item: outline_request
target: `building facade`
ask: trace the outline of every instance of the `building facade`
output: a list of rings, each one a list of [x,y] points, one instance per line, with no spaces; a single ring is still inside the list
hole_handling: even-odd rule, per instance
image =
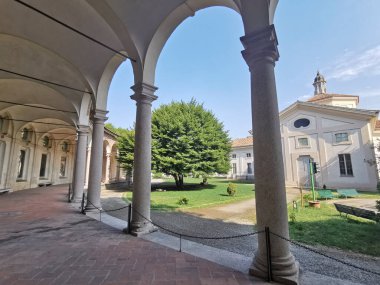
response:
[[[376,191],[379,174],[378,161],[379,151],[376,147],[380,139],[380,123],[377,118],[379,111],[358,109],[359,96],[327,93],[326,88],[326,82],[323,76],[318,73],[314,81],[315,93],[307,102],[296,102],[280,112],[280,122],[283,158],[286,185],[294,187],[310,187],[310,161],[317,164],[318,171],[315,175],[315,183],[317,187],[338,188],[355,188],[361,190]],[[242,145],[241,142],[248,141],[248,138],[233,141],[233,150],[231,160],[232,174],[234,169],[245,169],[246,161],[235,160],[234,156],[252,151],[252,144]]]
[[[249,137],[234,140],[232,143],[231,162],[231,169],[228,174],[228,178],[236,179],[253,180],[254,176],[254,172],[253,149],[253,136],[247,136]]]

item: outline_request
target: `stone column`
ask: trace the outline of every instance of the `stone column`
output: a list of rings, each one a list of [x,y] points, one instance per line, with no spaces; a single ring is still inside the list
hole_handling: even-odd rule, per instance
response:
[[[153,101],[158,98],[153,94],[157,89],[156,87],[143,83],[139,83],[130,88],[136,93],[130,97],[137,102],[135,134],[134,166],[133,177],[133,187],[132,214],[131,233],[137,236],[154,231],[155,229],[145,218],[150,219],[150,205],[151,183],[151,106]]]
[[[274,26],[271,25],[240,38],[245,48],[242,54],[250,69],[251,75],[251,90],[252,120],[254,143],[254,163],[255,178],[257,229],[262,230],[268,226],[270,231],[285,238],[289,238],[286,196],[279,116],[274,69],[275,63],[279,57],[277,46],[278,44]],[[271,234],[272,271],[274,280],[285,284],[298,284],[299,267],[290,251],[288,242]],[[250,269],[251,274],[259,277],[266,278],[267,274],[266,243],[264,234],[258,234],[258,248],[252,265]]]
[[[85,189],[88,189],[89,173],[91,157],[91,147],[88,146],[86,149],[86,162],[85,179]]]
[[[110,183],[110,172],[111,174],[110,167],[110,161],[111,153],[106,153],[106,161],[105,168],[106,166],[105,173],[105,178],[104,183],[107,184],[105,183]]]
[[[87,141],[89,130],[89,126],[83,126],[79,125],[77,131],[77,136],[78,136],[75,162],[75,166],[73,184],[73,202],[80,202],[82,198],[84,188],[85,178],[86,157],[87,147]]]
[[[102,170],[103,150],[104,122],[108,119],[106,115],[108,111],[100,110],[96,109],[92,119],[93,121],[92,146],[91,147],[91,159],[90,164],[88,186],[86,211],[97,211],[96,207],[97,208],[101,209],[100,194],[101,188]]]

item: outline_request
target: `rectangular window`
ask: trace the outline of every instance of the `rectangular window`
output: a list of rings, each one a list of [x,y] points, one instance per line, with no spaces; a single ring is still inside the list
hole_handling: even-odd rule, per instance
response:
[[[66,173],[66,157],[61,157],[60,166],[60,175],[61,177],[65,177]]]
[[[251,153],[246,153],[246,157],[251,157]]]
[[[252,163],[247,163],[247,172],[248,174],[252,174]]]
[[[20,150],[18,161],[18,171],[17,178],[21,179],[22,178],[24,177],[25,161],[26,155],[26,151],[24,150]]]
[[[339,162],[340,174],[346,176],[353,176],[353,172],[351,159],[351,155],[349,154],[340,154],[338,155],[339,159]]]
[[[336,143],[349,142],[349,140],[348,133],[336,133],[335,136],[335,141]]]
[[[236,158],[236,154],[232,154],[232,158],[235,159]]]
[[[309,146],[309,143],[308,138],[298,138],[298,144],[300,147]]]
[[[232,173],[235,174],[237,173],[237,168],[236,163],[233,163],[232,166]]]
[[[42,177],[45,177],[46,175],[47,158],[47,154],[42,154],[41,159],[40,171],[40,175],[38,176]]]

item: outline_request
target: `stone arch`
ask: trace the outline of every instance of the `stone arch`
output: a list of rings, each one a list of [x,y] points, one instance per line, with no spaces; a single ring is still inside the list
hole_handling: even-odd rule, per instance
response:
[[[194,16],[197,11],[214,6],[220,6],[228,8],[240,13],[240,1],[234,0],[189,0],[179,6],[167,16],[163,22],[160,25],[154,35],[147,49],[143,66],[144,66],[143,73],[143,81],[154,86],[155,76],[155,71],[159,56],[166,42],[177,27],[186,19],[191,16]]]
[[[106,2],[102,1],[93,1],[88,3],[105,21],[118,37],[122,43],[125,50],[124,54],[132,58],[131,62],[134,74],[137,81],[143,79],[141,78],[142,72],[142,66],[139,53],[136,47],[129,30],[125,26],[125,25],[119,18]],[[132,61],[135,60],[136,62]]]
[[[113,77],[116,71],[121,64],[125,59],[125,58],[117,54],[115,54],[109,61],[106,66],[99,81],[99,84],[97,90],[95,106],[95,109],[106,110],[107,110],[107,105],[108,91]],[[126,52],[122,51],[120,51],[124,54],[126,54]]]

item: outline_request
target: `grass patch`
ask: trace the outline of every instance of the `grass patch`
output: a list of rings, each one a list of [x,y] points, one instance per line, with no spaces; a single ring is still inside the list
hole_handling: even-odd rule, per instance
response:
[[[294,212],[295,214],[295,222],[289,221],[289,227],[291,239],[308,244],[314,245],[318,244],[342,249],[374,256],[380,256],[380,224],[369,220],[350,216],[348,219],[344,216],[340,216],[333,205],[321,203],[321,209],[316,209],[307,207]],[[289,207],[289,214],[293,213],[293,209]]]
[[[235,196],[229,196],[227,192],[228,182],[235,183],[234,181],[226,180],[218,178],[210,178],[207,185],[200,185],[202,178],[185,178],[185,184],[183,190],[176,190],[174,180],[169,179],[162,183],[152,186],[151,201],[151,208],[154,210],[171,211],[179,209],[198,208],[218,205],[235,202],[252,198],[254,198],[253,184],[236,183],[237,189],[237,192]],[[123,200],[132,200],[132,192],[126,192],[123,196]],[[188,204],[178,204],[178,201],[182,198],[188,198]],[[159,189],[165,190],[165,192],[161,191],[156,191]]]

